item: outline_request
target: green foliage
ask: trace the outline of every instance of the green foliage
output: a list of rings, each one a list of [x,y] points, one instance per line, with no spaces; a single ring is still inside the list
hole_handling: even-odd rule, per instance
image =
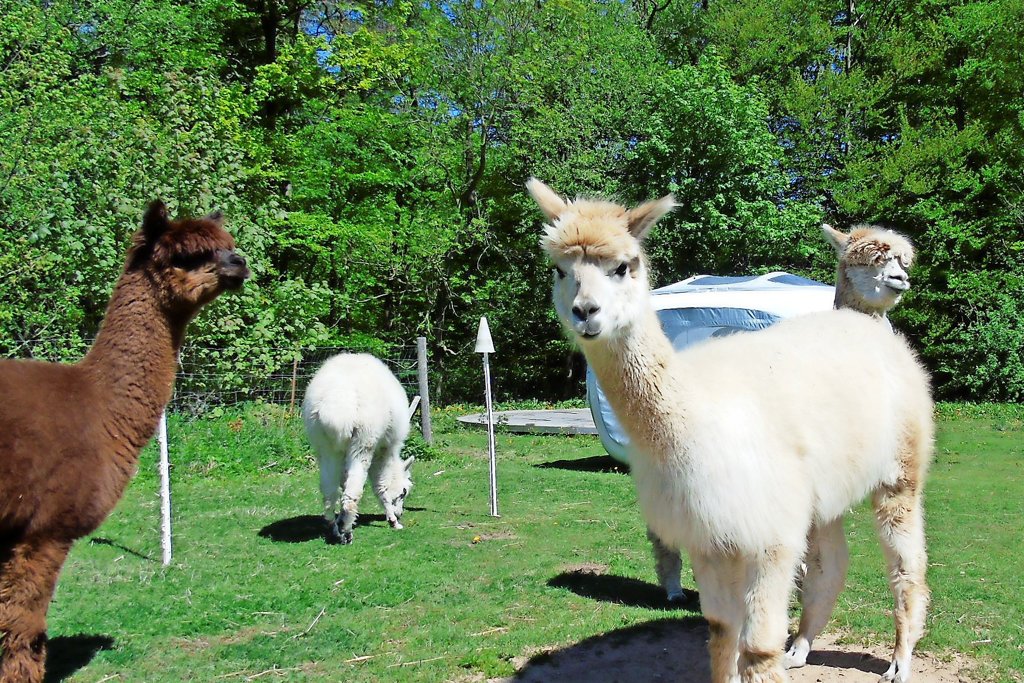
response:
[[[894,322],[919,344],[942,396],[1022,401],[1022,320],[1018,302],[1024,298],[1021,220],[1024,123],[1024,80],[1019,46],[1024,38],[1022,6],[1013,0],[879,4],[742,0],[701,6],[675,4],[653,21],[652,34],[663,50],[695,63],[709,52],[721,55],[733,79],[765,96],[770,124],[783,148],[781,166],[789,178],[787,194],[821,205],[831,223],[882,222],[912,236],[920,254],[912,274],[914,290],[893,314]]]
[[[646,195],[656,194],[658,186],[674,192],[679,207],[664,221],[648,244],[656,272],[671,275],[702,270],[715,274],[734,275],[804,264],[817,249],[809,243],[821,215],[813,206],[783,199],[787,181],[780,166],[781,149],[765,124],[769,114],[764,101],[733,82],[720,59],[708,54],[695,66],[684,66],[665,73],[655,96],[660,106],[650,123],[649,132],[632,153],[630,177],[639,182]]]
[[[548,1],[303,3],[206,0],[184,4],[141,0],[0,2],[0,354],[68,359],[79,357],[92,337],[145,203],[159,196],[182,214],[222,209],[256,276],[240,294],[221,299],[194,322],[188,340],[213,359],[209,391],[240,392],[313,345],[348,345],[385,351],[425,334],[430,341],[436,402],[479,397],[478,357],[470,352],[479,316],[487,314],[496,343],[495,384],[499,399],[569,399],[582,395],[582,361],[561,336],[549,302],[550,273],[536,245],[541,219],[522,189],[533,174],[568,196],[601,194],[632,203],[674,191],[680,204],[649,239],[656,285],[699,273],[738,274],[784,269],[831,280],[835,258],[818,235],[817,223],[884,222],[911,235],[919,250],[911,291],[892,318],[920,347],[942,397],[1024,400],[1024,237],[1024,71],[1020,55],[1024,14],[1015,0],[886,4],[744,0],[729,3]]]
[[[257,277],[240,297],[224,298],[194,324],[191,338],[225,349],[225,368],[233,359],[252,359],[245,372],[257,372],[268,363],[252,350],[271,345],[284,348],[324,341],[323,286],[278,271],[268,256],[276,241],[270,229],[281,214],[261,172],[266,157],[258,130],[251,126],[259,102],[240,84],[222,78],[217,53],[216,21],[231,7],[216,3],[200,4],[189,10],[162,3],[114,3],[94,7],[52,2],[45,12],[17,2],[19,21],[0,26],[0,44],[11,67],[0,76],[0,146],[0,213],[4,222],[0,288],[0,347],[7,353],[74,359],[82,353],[84,340],[94,335],[112,284],[145,204],[156,196],[165,199],[176,212],[188,215],[222,208]]]

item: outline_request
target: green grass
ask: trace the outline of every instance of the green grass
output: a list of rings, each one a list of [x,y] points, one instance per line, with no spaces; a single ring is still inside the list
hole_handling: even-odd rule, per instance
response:
[[[694,612],[660,610],[650,553],[628,476],[586,468],[604,453],[595,438],[498,434],[501,518],[488,517],[486,433],[456,428],[451,410],[437,414],[435,447],[411,444],[420,456],[403,532],[388,529],[370,492],[364,496],[365,525],[357,527],[354,546],[326,546],[320,538],[317,474],[298,420],[268,406],[203,420],[171,420],[175,548],[172,567],[161,567],[155,448],[149,447],[123,501],[94,535],[77,543],[66,566],[50,611],[51,680],[88,681],[442,681],[512,675],[514,658],[668,617],[691,618]],[[979,661],[976,680],[1019,681],[1024,665],[1024,594],[1020,570],[1021,502],[1024,498],[1024,412],[1019,408],[940,406],[939,442],[927,497],[933,603],[928,635],[919,648],[936,653],[963,653]],[[855,641],[889,644],[892,632],[890,599],[868,510],[861,506],[848,521],[852,560],[849,579],[829,628]],[[591,564],[605,575],[588,583],[568,572]],[[683,583],[692,586],[688,568]]]

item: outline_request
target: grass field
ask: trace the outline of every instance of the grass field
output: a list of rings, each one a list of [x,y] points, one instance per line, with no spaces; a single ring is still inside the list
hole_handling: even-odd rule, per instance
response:
[[[196,421],[171,419],[175,548],[173,566],[161,567],[155,449],[151,445],[125,498],[95,535],[77,543],[65,568],[50,613],[50,681],[468,681],[514,674],[513,659],[667,619],[697,621],[696,608],[668,611],[663,607],[629,476],[611,469],[596,438],[498,434],[501,518],[488,517],[486,433],[456,428],[453,408],[435,416],[435,448],[412,445],[420,455],[402,532],[388,528],[371,493],[364,496],[363,516],[352,546],[326,546],[321,539],[316,468],[304,440],[300,420],[272,407],[258,407]],[[927,497],[933,603],[928,632],[919,649],[941,654],[962,653],[978,662],[971,681],[1021,681],[1024,668],[1024,582],[1021,563],[1024,487],[1024,411],[1019,407],[941,407],[939,441]],[[852,559],[849,579],[828,629],[852,641],[889,645],[891,634],[890,598],[869,514],[862,506],[847,521]],[[692,587],[689,569],[684,567],[684,584]]]

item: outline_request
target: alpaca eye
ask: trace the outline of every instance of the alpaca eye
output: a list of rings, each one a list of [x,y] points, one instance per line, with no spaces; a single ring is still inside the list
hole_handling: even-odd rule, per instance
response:
[[[194,270],[211,260],[211,255],[207,253],[194,253],[192,254],[177,254],[172,257],[172,266],[186,270]]]
[[[554,269],[559,279],[564,279],[566,275],[566,274],[560,267],[556,266],[555,265]]]
[[[614,274],[617,276],[621,277],[626,275],[628,268],[628,263],[622,263],[615,269]]]

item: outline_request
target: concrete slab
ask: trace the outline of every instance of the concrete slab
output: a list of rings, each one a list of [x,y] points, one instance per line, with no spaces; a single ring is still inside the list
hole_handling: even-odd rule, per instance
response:
[[[500,425],[503,430],[514,433],[563,434],[598,434],[589,409],[555,409],[551,410],[494,411],[495,426]],[[486,413],[475,413],[457,418],[459,422],[470,426],[486,428]]]

